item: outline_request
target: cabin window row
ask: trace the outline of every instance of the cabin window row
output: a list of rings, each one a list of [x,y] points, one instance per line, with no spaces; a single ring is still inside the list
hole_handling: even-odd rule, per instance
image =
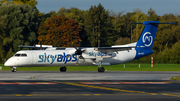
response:
[[[51,57],[56,58],[64,58],[64,56],[40,56],[40,58],[45,58],[43,57],[48,58],[53,58]],[[72,56],[65,56],[66,59],[67,57],[70,58]]]
[[[13,56],[18,57],[27,57],[27,54],[16,54]]]

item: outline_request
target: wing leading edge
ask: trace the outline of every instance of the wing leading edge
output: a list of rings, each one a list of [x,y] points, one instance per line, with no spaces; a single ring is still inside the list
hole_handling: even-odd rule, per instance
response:
[[[94,48],[94,50],[104,52],[113,52],[124,51],[128,50],[127,51],[132,50],[132,48],[137,48],[137,46],[129,46],[127,47],[102,47]]]

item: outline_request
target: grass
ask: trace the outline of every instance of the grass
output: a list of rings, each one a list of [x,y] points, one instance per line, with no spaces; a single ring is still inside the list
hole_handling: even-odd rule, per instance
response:
[[[122,64],[106,66],[102,66],[106,69],[104,70],[111,71],[180,71],[180,64],[154,64],[154,66],[155,67],[151,68],[151,64],[140,64],[140,68],[139,69],[139,64],[135,63],[126,63],[126,64]],[[18,67],[17,70],[20,71],[59,71],[60,66],[58,67]],[[97,71],[98,66],[65,66],[67,67],[67,71]],[[2,71],[11,71],[11,68],[9,67],[5,67],[2,63],[0,66],[2,66]],[[125,65],[125,67],[123,66]]]
[[[180,76],[176,76],[178,77],[173,77],[169,79],[173,80],[180,80]]]

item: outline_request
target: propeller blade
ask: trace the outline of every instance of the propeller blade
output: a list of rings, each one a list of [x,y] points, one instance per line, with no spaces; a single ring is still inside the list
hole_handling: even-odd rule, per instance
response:
[[[83,56],[83,62],[84,60],[83,64],[84,63],[86,62]]]
[[[73,44],[75,43],[72,43],[73,46],[76,50],[77,52],[77,47]]]
[[[82,53],[79,57],[81,60],[82,58],[85,64],[85,60],[83,56],[82,57]]]
[[[79,50],[81,50],[81,42],[83,41],[79,40]]]
[[[77,57],[76,65],[78,65],[79,57]]]
[[[81,44],[82,40],[79,40],[79,47],[78,48],[73,44],[75,43],[72,43],[73,47],[77,50],[73,53],[77,55],[78,55],[77,58],[76,66],[77,64],[78,66],[79,59],[83,59],[83,60],[85,64],[85,60],[83,56],[82,57],[82,53],[86,50],[81,50]]]

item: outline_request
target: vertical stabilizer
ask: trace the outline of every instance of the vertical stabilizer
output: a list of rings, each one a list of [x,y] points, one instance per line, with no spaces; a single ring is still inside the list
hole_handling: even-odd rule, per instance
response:
[[[144,24],[144,28],[138,41],[137,42],[136,46],[140,46],[144,49],[148,50],[152,50],[153,45],[155,38],[158,26],[160,23],[160,21],[146,21],[141,24]]]
[[[159,24],[175,24],[171,22],[165,23],[160,23],[160,21],[146,21],[142,23],[132,23],[135,24],[143,24],[144,26],[144,28],[138,41],[137,42],[136,47],[137,45],[136,52],[137,50],[136,57],[135,59],[148,55],[153,53],[155,51],[152,51],[153,46],[157,30]]]

